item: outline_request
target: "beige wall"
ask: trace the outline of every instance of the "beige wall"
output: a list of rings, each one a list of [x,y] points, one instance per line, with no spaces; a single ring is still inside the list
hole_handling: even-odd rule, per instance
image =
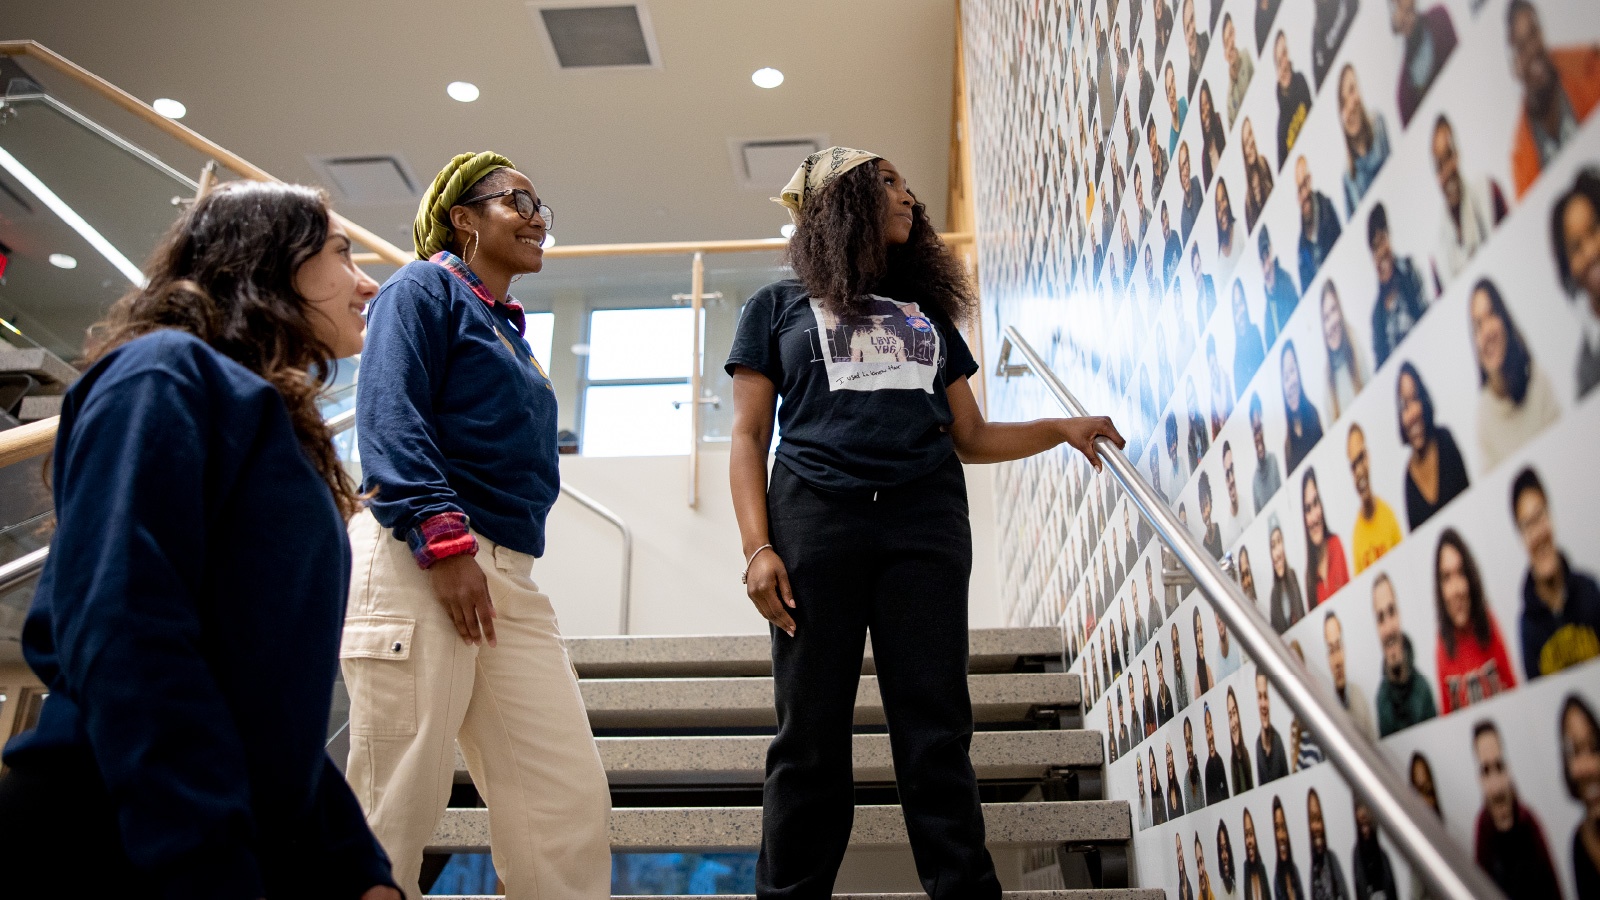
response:
[[[756,633],[765,627],[738,581],[744,563],[727,485],[728,455],[725,445],[712,444],[703,452],[699,509],[687,507],[687,457],[590,458],[562,456],[563,480],[621,515],[634,531],[632,634],[705,634]],[[572,635],[616,634],[619,623],[621,541],[616,528],[564,496],[549,517],[547,553],[535,567],[534,578],[552,597],[565,633]],[[1000,626],[994,524],[992,469],[968,466],[968,488],[973,526],[975,556],[969,622],[974,627]]]

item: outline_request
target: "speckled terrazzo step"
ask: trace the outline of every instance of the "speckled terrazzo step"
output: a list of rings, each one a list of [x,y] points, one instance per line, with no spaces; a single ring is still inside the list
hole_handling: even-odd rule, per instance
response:
[[[567,638],[566,645],[581,678],[612,678],[771,675],[770,637],[765,634],[724,636],[636,636]],[[975,673],[1004,672],[1013,668],[1020,657],[1059,657],[1062,651],[1061,631],[1052,627],[976,629],[969,632],[969,671]],[[863,672],[875,672],[869,644]]]
[[[579,685],[593,728],[772,726],[776,725],[772,679],[768,677],[716,678],[583,679]],[[970,675],[968,680],[974,716],[978,722],[1018,721],[1027,717],[1031,709],[1079,706],[1082,699],[1077,676],[1060,673]],[[881,724],[884,720],[876,676],[863,676],[858,689],[855,714],[856,724]]]
[[[758,807],[696,807],[692,808],[615,808],[611,814],[611,844],[613,852],[653,852],[755,850],[761,833],[762,810]],[[1129,805],[1124,801],[986,803],[983,810],[990,847],[1042,846],[1063,843],[1111,843],[1128,841],[1131,836]],[[488,847],[488,811],[483,809],[448,809],[427,848],[433,852],[486,852]],[[857,806],[850,841],[852,847],[891,848],[908,846],[903,819],[899,806]]]
[[[1007,891],[1002,894],[1003,900],[1165,900],[1166,895],[1162,889],[1140,888],[1124,889],[1044,890],[1022,891]],[[921,893],[850,893],[833,895],[834,900],[926,900],[926,895]],[[499,895],[430,895],[430,900],[503,900]],[[678,900],[679,895],[629,895],[625,900]],[[719,900],[755,900],[754,895],[721,895]],[[612,900],[624,900],[621,896]]]
[[[649,737],[601,738],[596,741],[611,785],[760,784],[764,777],[765,753],[771,738],[759,735],[716,737]],[[1100,767],[1104,759],[1103,736],[1096,732],[1075,730],[1036,730],[1030,731],[976,732],[971,747],[971,760],[980,780],[1039,779],[1050,768]],[[864,734],[853,736],[856,781],[861,782],[888,782],[894,777],[888,735]],[[465,784],[469,779],[458,751],[456,781]]]
[[[1115,887],[1113,889],[1069,890],[1006,890],[1002,900],[1166,900],[1166,891],[1157,887]],[[926,900],[927,894],[834,894],[834,900]],[[429,894],[429,900],[503,900],[498,894],[484,895],[467,895]],[[626,900],[677,900],[678,895],[629,895]],[[756,900],[753,894],[724,894],[717,900]],[[612,900],[624,900],[621,896]]]

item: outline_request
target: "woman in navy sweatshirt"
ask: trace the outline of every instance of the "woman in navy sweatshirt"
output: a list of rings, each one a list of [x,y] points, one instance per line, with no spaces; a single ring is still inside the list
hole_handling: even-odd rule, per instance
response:
[[[529,179],[496,153],[468,153],[453,158],[423,197],[413,231],[418,258],[393,274],[372,304],[356,402],[364,484],[376,497],[349,525],[355,564],[343,649],[343,667],[351,698],[349,779],[406,888],[416,885],[424,851],[450,798],[457,740],[472,778],[488,805],[495,871],[505,882],[507,899],[610,900],[609,789],[550,599],[531,579],[535,559],[544,553],[544,521],[559,492],[555,394],[523,336],[524,312],[508,292],[514,276],[538,272],[552,215]]]
[[[365,825],[355,798],[323,750],[350,566],[342,524],[360,502],[341,465],[315,402],[335,359],[362,351],[362,309],[377,287],[351,260],[350,240],[315,189],[274,183],[236,182],[219,186],[185,214],[152,255],[147,285],[122,298],[91,335],[88,369],[65,396],[52,466],[58,530],[23,631],[23,654],[50,691],[36,727],[9,742],[4,758],[11,771],[0,783],[0,867],[14,896],[46,896],[68,885],[80,896],[211,898],[313,897],[331,900],[399,900],[387,858]]]

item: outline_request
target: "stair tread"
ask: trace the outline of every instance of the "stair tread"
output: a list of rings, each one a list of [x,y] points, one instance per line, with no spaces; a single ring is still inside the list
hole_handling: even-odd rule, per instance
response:
[[[761,833],[762,808],[752,807],[614,808],[611,814],[611,841],[613,852],[662,852],[700,850],[755,849]],[[1054,845],[1058,843],[1125,842],[1131,838],[1131,820],[1127,801],[1102,801],[989,803],[982,805],[990,847]],[[428,847],[436,852],[482,852],[488,847],[488,811],[484,809],[447,809]],[[856,807],[850,846],[887,848],[908,846],[900,806],[862,805]]]
[[[641,737],[601,737],[596,742],[611,785],[665,784],[759,783],[764,779],[766,750],[772,738],[764,735],[743,736]],[[1039,778],[1051,767],[1098,767],[1104,762],[1103,736],[1099,732],[1075,730],[975,732],[971,747],[971,760],[979,779]],[[855,780],[886,782],[894,778],[889,740],[886,734],[854,734]],[[456,782],[470,781],[458,752]]]
[[[676,726],[776,725],[771,677],[710,678],[581,679],[578,684],[592,725],[597,728]],[[1078,677],[1064,673],[1012,673],[969,676],[968,683],[974,716],[977,721],[1019,721],[1034,707],[1076,706],[1082,701]],[[881,724],[884,720],[876,676],[862,676],[858,689],[855,720],[859,724]]]
[[[14,349],[0,349],[0,373],[20,372],[32,375],[45,384],[67,385],[73,382],[80,373],[68,363],[52,352],[41,348],[18,348]]]
[[[768,634],[741,635],[625,636],[578,637],[565,639],[568,652],[581,677],[617,677],[717,675],[768,675],[771,671],[771,640]],[[1060,657],[1062,639],[1057,627],[970,629],[968,642],[969,672],[989,672],[1009,670],[1019,657]],[[866,649],[864,672],[875,672],[870,644]]]
[[[31,395],[22,398],[17,417],[20,421],[28,422],[60,415],[65,395],[57,395]]]

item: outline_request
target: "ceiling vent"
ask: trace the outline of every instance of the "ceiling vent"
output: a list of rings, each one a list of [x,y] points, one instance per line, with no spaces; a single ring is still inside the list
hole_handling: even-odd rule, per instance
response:
[[[326,185],[336,194],[342,205],[355,206],[376,206],[417,202],[419,195],[417,182],[404,162],[395,155],[376,155],[372,156],[314,157],[309,160]]]
[[[800,137],[757,139],[748,140],[730,139],[729,150],[736,181],[741,188],[776,195],[789,180],[806,156],[828,146],[826,134]]]
[[[659,52],[647,10],[642,3],[597,5],[569,0],[533,0],[526,4],[551,52],[551,58],[558,70],[644,68],[659,68]]]

